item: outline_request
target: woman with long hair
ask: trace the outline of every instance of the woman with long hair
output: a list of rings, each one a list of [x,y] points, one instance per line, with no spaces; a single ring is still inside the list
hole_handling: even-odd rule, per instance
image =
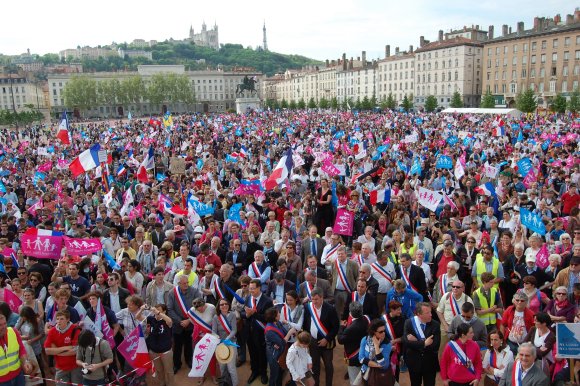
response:
[[[38,320],[36,312],[30,306],[23,306],[20,310],[20,318],[15,328],[20,332],[22,340],[27,342],[32,347],[37,361],[42,371],[44,371],[43,369],[41,357],[42,351],[42,340],[45,334],[44,329],[40,327],[42,322]]]
[[[23,307],[27,306],[33,309],[37,316],[37,319],[40,321],[44,319],[44,309],[41,301],[35,298],[34,290],[30,288],[23,289],[23,302],[19,309],[20,311]]]
[[[235,343],[236,342],[237,324],[236,314],[231,309],[231,304],[226,298],[222,298],[218,302],[216,313],[212,321],[212,332],[220,337],[221,340],[228,340]],[[236,362],[237,354],[236,350],[233,350],[233,358],[226,364],[219,363],[220,372],[223,376],[226,370],[229,374],[232,385],[238,385],[238,377],[236,367]]]
[[[332,226],[334,219],[334,215],[332,205],[331,203],[332,199],[332,195],[331,188],[329,182],[326,178],[322,178],[320,182],[320,188],[317,189],[316,194],[316,207],[315,220],[314,222],[318,229],[320,230],[324,229],[329,226]]]
[[[448,343],[443,352],[440,363],[441,365],[441,377],[445,386],[467,386],[477,384],[481,377],[483,369],[482,366],[481,352],[478,344],[473,339],[473,329],[468,323],[463,323],[458,326],[456,335]]]
[[[550,369],[550,365],[554,363],[554,359],[552,353],[552,349],[556,342],[556,337],[550,328],[552,321],[549,315],[544,312],[537,312],[534,317],[534,327],[531,328],[524,339],[524,342],[531,342],[536,348],[536,360],[541,369],[549,376]]]
[[[107,279],[108,281],[108,274],[104,272],[98,272],[96,275],[96,279],[94,283],[91,286],[90,292],[99,292],[103,295],[108,287]]]
[[[47,295],[47,291],[42,282],[42,275],[38,272],[33,272],[29,274],[29,286],[34,292],[34,297],[42,303],[44,303]]]
[[[368,375],[367,386],[390,386],[394,385],[394,379],[389,358],[392,348],[389,338],[386,332],[386,322],[382,319],[375,319],[370,324],[368,330],[368,336],[364,337],[361,342],[359,352],[359,360],[362,365],[361,372]],[[370,373],[366,374],[367,370]]]
[[[236,366],[239,367],[246,361],[246,344],[249,334],[249,327],[241,317],[241,313],[244,309],[244,303],[237,300],[238,299],[246,299],[249,295],[249,284],[251,279],[248,275],[243,275],[238,279],[240,287],[236,292],[236,296],[232,301],[231,309],[235,312],[237,320],[237,333],[236,337],[239,345],[238,352],[238,358],[236,362]]]
[[[514,356],[512,352],[504,341],[504,336],[502,332],[495,329],[488,334],[487,343],[488,348],[485,352],[482,365],[483,371],[486,375],[484,379],[484,386],[497,386],[507,366],[514,361]]]

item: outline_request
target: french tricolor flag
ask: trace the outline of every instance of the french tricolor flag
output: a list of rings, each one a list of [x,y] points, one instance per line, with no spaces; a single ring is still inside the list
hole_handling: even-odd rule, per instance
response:
[[[100,164],[99,161],[98,153],[100,149],[100,144],[95,144],[90,148],[81,153],[78,157],[73,160],[69,166],[69,170],[70,170],[74,179],[81,174],[96,168]]]
[[[505,130],[504,128],[505,124],[501,117],[497,117],[495,121],[494,119],[493,126],[494,126],[493,135],[495,136],[504,136],[505,134]]]
[[[139,167],[137,171],[137,177],[139,181],[145,183],[150,182],[147,174],[147,170],[154,168],[154,153],[153,146],[150,146],[148,152]]]
[[[57,133],[57,137],[61,142],[64,145],[70,145],[71,143],[71,139],[70,134],[68,130],[68,122],[67,115],[66,111],[64,112],[63,112],[61,121],[59,125]]]
[[[264,183],[266,190],[272,190],[277,186],[285,182],[289,177],[293,167],[292,153],[292,149],[288,147],[288,149],[284,155],[280,160],[270,176]]]
[[[44,229],[40,229],[33,227],[29,227],[25,232],[26,235],[41,236],[63,236],[63,232],[61,232],[50,230]]]
[[[491,196],[495,196],[496,194],[495,189],[492,183],[491,182],[487,182],[475,188],[474,187],[474,191],[481,195]]]
[[[371,205],[375,205],[378,203],[386,203],[386,204],[390,203],[391,197],[391,190],[389,189],[377,189],[379,190],[374,190],[370,192],[370,201]]]

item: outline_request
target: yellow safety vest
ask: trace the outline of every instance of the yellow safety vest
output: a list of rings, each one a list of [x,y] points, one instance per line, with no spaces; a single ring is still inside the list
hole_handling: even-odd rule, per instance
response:
[[[495,302],[497,291],[493,286],[490,290],[490,304],[488,304],[487,299],[481,291],[481,287],[475,291],[476,296],[477,295],[482,309],[487,309],[495,305]],[[492,325],[496,324],[496,313],[492,312],[493,313],[489,313],[478,315],[485,325]]]
[[[192,270],[190,274],[188,275],[184,273],[184,270],[180,270],[175,276],[176,277],[180,277],[178,276],[184,275],[188,277],[188,285],[191,286],[193,285],[197,277],[197,274]]]
[[[416,250],[417,250],[418,246],[414,244],[407,250],[407,249],[404,242],[400,244],[400,249],[401,253],[407,253],[412,257],[413,257]]]
[[[0,347],[0,376],[4,376],[13,371],[19,370],[21,366],[20,361],[19,353],[20,349],[17,338],[16,334],[13,328],[9,327],[8,326],[6,334],[7,347]]]
[[[478,254],[476,258],[476,276],[477,282],[480,287],[482,286],[481,277],[482,273],[487,272],[486,264],[482,255]],[[491,272],[497,279],[499,270],[499,260],[494,257],[492,260],[492,268]],[[493,288],[497,290],[499,288],[498,283],[495,283]]]

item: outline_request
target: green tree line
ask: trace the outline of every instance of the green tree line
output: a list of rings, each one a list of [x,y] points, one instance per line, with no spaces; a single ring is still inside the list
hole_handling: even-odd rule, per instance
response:
[[[144,103],[149,103],[155,105],[167,104],[170,108],[172,104],[181,103],[191,105],[195,103],[195,96],[187,75],[167,74],[156,74],[147,80],[143,79],[139,74],[120,80],[116,78],[100,81],[84,76],[75,76],[68,81],[63,91],[65,106],[70,109],[76,108],[83,111],[102,106],[115,107],[119,105],[124,106],[131,104],[139,106]]]
[[[26,110],[22,111],[0,110],[0,125],[28,125],[34,122],[42,121],[44,118],[43,114],[37,110],[33,109],[33,105],[26,105]]]

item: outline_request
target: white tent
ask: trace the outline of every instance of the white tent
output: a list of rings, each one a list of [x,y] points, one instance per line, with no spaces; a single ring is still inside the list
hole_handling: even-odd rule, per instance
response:
[[[522,114],[522,112],[516,109],[510,108],[447,108],[441,112],[449,114],[451,113],[472,114],[485,114],[500,115],[505,116],[511,119],[519,119]]]

